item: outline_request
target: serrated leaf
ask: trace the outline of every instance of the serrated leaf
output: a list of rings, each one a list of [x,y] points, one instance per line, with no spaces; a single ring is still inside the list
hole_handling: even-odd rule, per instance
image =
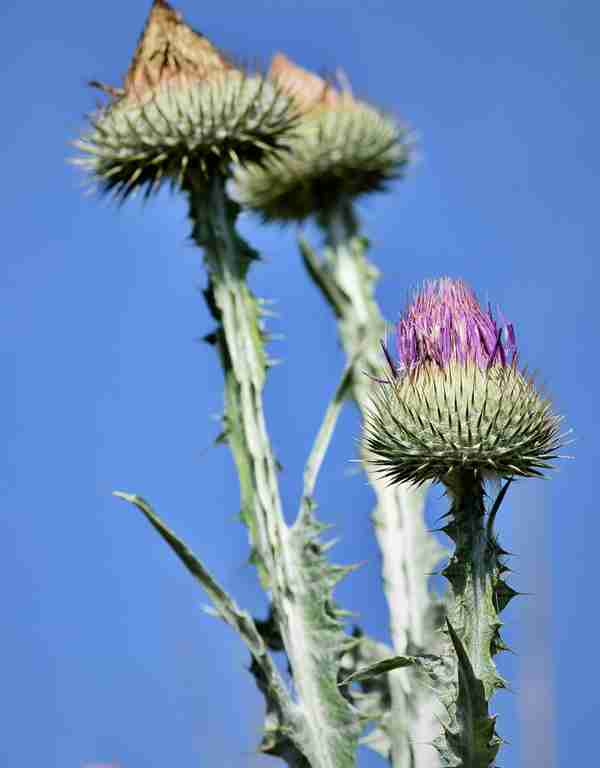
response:
[[[148,502],[138,495],[115,491],[113,495],[135,506],[169,546],[188,570],[201,585],[211,600],[218,615],[238,632],[253,654],[257,653],[262,657],[265,652],[265,646],[250,615],[239,608],[233,600],[217,582],[204,565],[175,533],[170,530],[154,511]]]
[[[360,731],[359,714],[342,695],[337,683],[340,658],[348,640],[336,615],[331,591],[345,571],[325,561],[319,539],[323,526],[313,517],[312,506],[304,497],[303,511],[290,530],[286,550],[285,566],[289,576],[290,592],[288,597],[284,595],[279,608],[285,617],[282,625],[289,630],[287,646],[295,653],[293,668],[294,684],[299,693],[306,724],[311,730],[309,743],[313,751],[317,747],[316,754],[307,752],[312,765],[333,768],[350,768],[355,765],[355,753]],[[294,627],[303,625],[304,632],[301,638],[294,631]]]
[[[265,737],[269,745],[264,751],[275,754],[274,750],[281,748],[281,756],[285,758],[291,768],[308,768],[305,758],[290,739],[289,734],[299,730],[301,719],[271,658],[253,619],[247,612],[243,611],[219,584],[204,565],[187,546],[158,516],[147,501],[137,495],[114,491],[115,496],[135,506],[169,546],[192,575],[200,584],[213,603],[215,613],[234,629],[248,648],[252,656],[251,672],[265,697],[269,732]]]

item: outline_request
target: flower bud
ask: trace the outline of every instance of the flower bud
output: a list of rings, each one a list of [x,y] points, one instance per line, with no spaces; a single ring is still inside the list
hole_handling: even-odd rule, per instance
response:
[[[395,337],[397,359],[385,348],[389,369],[386,377],[375,382],[370,411],[365,422],[364,445],[370,462],[393,482],[452,481],[453,474],[465,470],[477,474],[504,477],[541,476],[544,469],[549,469],[561,442],[559,431],[560,418],[553,414],[549,401],[538,393],[532,379],[518,369],[515,333],[511,324],[498,325],[490,309],[484,312],[471,289],[461,281],[443,278],[425,286],[397,323]]]
[[[124,89],[100,86],[114,97],[108,105],[89,118],[93,129],[76,144],[86,155],[77,161],[94,175],[103,188],[124,198],[136,188],[145,187],[148,194],[164,179],[183,183],[186,173],[199,173],[209,175],[215,171],[223,172],[231,161],[244,162],[261,160],[264,153],[280,147],[281,138],[293,123],[292,102],[272,82],[258,76],[250,76],[233,66],[205,37],[191,29],[164,0],[155,0],[124,82]]]
[[[263,163],[236,168],[234,193],[239,202],[262,213],[266,219],[285,220],[299,220],[334,207],[344,200],[382,189],[387,181],[400,175],[411,157],[407,130],[369,105],[354,98],[348,89],[339,90],[332,84],[294,64],[281,53],[273,58],[269,74],[272,81],[293,99],[300,114],[298,124],[287,142],[289,151],[268,159]]]

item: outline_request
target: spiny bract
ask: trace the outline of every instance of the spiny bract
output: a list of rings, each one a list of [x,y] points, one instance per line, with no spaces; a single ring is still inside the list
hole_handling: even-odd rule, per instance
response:
[[[353,98],[349,91],[338,91],[331,84],[293,64],[281,54],[274,57],[269,77],[293,99],[301,116],[290,138],[288,153],[267,157],[264,162],[235,168],[234,195],[239,202],[260,212],[266,219],[283,220],[299,220],[338,204],[342,200],[382,189],[387,181],[398,176],[409,162],[411,151],[407,130],[369,105]]]
[[[164,178],[182,184],[187,173],[211,174],[215,171],[223,172],[231,162],[259,161],[265,153],[281,148],[284,137],[294,122],[292,101],[275,84],[258,75],[248,75],[237,69],[203,36],[193,31],[164,0],[156,0],[139,42],[122,89],[103,87],[112,95],[112,102],[90,117],[92,128],[76,145],[86,154],[77,161],[92,174],[104,189],[125,197],[137,188],[145,187],[147,193],[155,190]]]
[[[483,370],[473,363],[463,364],[453,362],[443,370],[433,363],[427,364],[413,373],[390,378],[376,387],[365,429],[365,445],[371,457],[369,461],[394,482],[410,481],[420,483],[426,480],[442,480],[454,471],[466,469],[502,477],[523,476],[541,476],[541,470],[549,468],[559,446],[559,419],[552,414],[550,403],[538,394],[532,382],[520,373],[514,366],[504,367],[497,365]]]

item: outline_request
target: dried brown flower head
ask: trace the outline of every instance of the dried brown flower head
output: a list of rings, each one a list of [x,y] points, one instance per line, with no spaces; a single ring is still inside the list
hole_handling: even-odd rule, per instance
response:
[[[142,187],[148,194],[166,180],[183,185],[198,173],[204,178],[217,174],[226,174],[231,162],[263,161],[265,156],[280,149],[284,137],[289,131],[297,106],[271,81],[257,75],[249,75],[232,65],[224,55],[203,36],[193,30],[165,0],[154,1],[121,90],[95,83],[111,96],[108,106],[89,118],[93,128],[77,145],[86,155],[77,161],[86,168],[105,190],[113,191],[121,199]]]
[[[232,64],[210,42],[206,37],[195,31],[183,21],[181,14],[175,10],[164,0],[155,0],[139,40],[124,82],[125,96],[140,100],[148,97],[152,91],[168,83],[181,82],[191,83],[205,80],[215,75],[219,75],[233,68]]]

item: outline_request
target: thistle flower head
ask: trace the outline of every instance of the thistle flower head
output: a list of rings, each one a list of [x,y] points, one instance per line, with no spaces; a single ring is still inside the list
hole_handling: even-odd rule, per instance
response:
[[[77,162],[85,167],[104,188],[124,197],[142,186],[149,194],[165,179],[182,184],[188,174],[210,175],[215,172],[224,173],[230,162],[259,161],[267,152],[277,150],[293,122],[293,103],[273,82],[259,76],[247,75],[235,66],[202,35],[191,29],[165,0],[155,0],[121,89],[101,86],[111,96],[109,103],[90,117],[91,128],[76,145],[85,153]]]
[[[370,412],[365,422],[364,445],[370,462],[393,482],[436,480],[450,484],[454,475],[462,471],[503,477],[540,476],[556,456],[561,443],[560,420],[552,411],[549,401],[538,392],[531,378],[517,368],[515,331],[510,323],[498,323],[489,308],[485,312],[468,286],[461,281],[444,278],[425,285],[397,323],[395,336],[397,360],[384,347],[389,369],[386,377],[375,382]]]
[[[355,98],[348,87],[339,87],[296,65],[279,52],[273,59],[269,74],[271,80],[293,100],[300,115],[299,121],[288,142],[289,151],[268,159],[263,163],[236,167],[234,194],[241,203],[260,212],[266,219],[299,220],[337,205],[341,201],[382,189],[387,181],[400,175],[410,160],[410,148],[407,130],[371,106]]]

